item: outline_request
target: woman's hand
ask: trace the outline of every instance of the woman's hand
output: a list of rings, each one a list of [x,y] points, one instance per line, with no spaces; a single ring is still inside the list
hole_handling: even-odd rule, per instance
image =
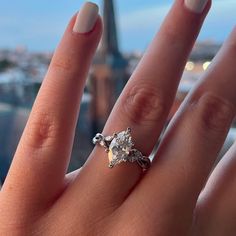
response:
[[[66,175],[82,93],[90,64],[101,36],[102,24],[95,5],[88,2],[79,13],[77,19],[73,17],[54,56],[36,100],[16,153],[8,175],[0,193],[0,235],[22,236],[29,235],[125,235],[129,236],[174,235],[215,235],[236,235],[236,226],[234,220],[236,216],[235,198],[236,194],[236,150],[233,146],[207,180],[214,162],[226,136],[235,115],[236,99],[236,30],[234,30],[227,41],[197,85],[187,97],[179,110],[172,120],[162,140],[156,156],[150,169],[144,174],[136,163],[123,163],[110,170],[107,166],[107,156],[103,149],[98,147],[94,149],[85,165],[79,170]],[[112,112],[103,132],[109,134],[131,127],[136,146],[144,155],[149,155],[162,131],[175,96],[178,85],[188,57],[206,15],[210,7],[210,0],[176,0],[158,33],[123,91]]]

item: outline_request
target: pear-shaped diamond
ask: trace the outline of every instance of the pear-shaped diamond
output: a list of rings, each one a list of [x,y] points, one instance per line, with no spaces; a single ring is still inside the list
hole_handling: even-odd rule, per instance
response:
[[[109,157],[110,167],[112,167],[122,162],[126,162],[128,159],[128,157],[134,145],[131,138],[130,132],[126,131],[125,131],[118,133],[114,138],[110,144],[109,149]]]

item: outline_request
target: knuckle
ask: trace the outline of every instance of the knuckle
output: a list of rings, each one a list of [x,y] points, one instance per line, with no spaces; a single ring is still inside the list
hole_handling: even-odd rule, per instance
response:
[[[234,109],[232,104],[224,99],[218,96],[208,92],[200,97],[199,101],[197,102],[199,111],[201,127],[205,130],[209,132],[216,132],[218,133],[227,131],[233,119],[234,115]]]
[[[144,85],[140,84],[135,86],[128,90],[126,94],[122,99],[121,103],[122,111],[124,111],[120,114],[125,114],[131,121],[137,124],[148,124],[151,122],[155,122],[156,120],[161,118],[165,112],[165,106],[164,99],[161,93],[158,92],[157,89]]]
[[[53,114],[40,112],[41,113],[35,113],[30,120],[29,125],[26,130],[25,136],[27,144],[31,147],[35,149],[40,149],[48,147],[52,145],[54,140],[56,139],[58,131],[58,128]]]

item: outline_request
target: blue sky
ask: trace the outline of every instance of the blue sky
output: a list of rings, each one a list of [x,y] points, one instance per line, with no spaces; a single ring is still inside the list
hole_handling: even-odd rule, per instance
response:
[[[38,1],[22,0],[8,1],[2,0],[0,10],[0,48],[14,48],[18,45],[25,45],[29,50],[44,51],[52,51],[56,46],[71,16],[80,8],[84,1],[80,0],[42,0]],[[143,51],[147,46],[160,26],[160,25],[174,0],[115,0],[116,12],[116,17],[118,22],[119,38],[121,50],[126,51],[132,51],[134,50]],[[224,41],[236,22],[236,0],[213,0],[213,5],[199,37],[199,40],[214,40],[218,42]],[[94,2],[101,4],[102,0],[95,0]]]

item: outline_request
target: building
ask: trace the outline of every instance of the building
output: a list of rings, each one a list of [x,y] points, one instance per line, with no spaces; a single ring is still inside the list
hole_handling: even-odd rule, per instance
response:
[[[94,59],[92,67],[90,72],[89,83],[89,90],[92,95],[92,99],[90,113],[91,111],[92,132],[93,134],[97,132],[102,130],[105,123],[110,113],[112,108],[126,83],[129,77],[127,70],[128,61],[124,58],[119,49],[118,39],[117,34],[117,30],[114,7],[114,2],[111,0],[103,0],[103,19],[104,29],[102,39],[100,43],[99,47]]]

